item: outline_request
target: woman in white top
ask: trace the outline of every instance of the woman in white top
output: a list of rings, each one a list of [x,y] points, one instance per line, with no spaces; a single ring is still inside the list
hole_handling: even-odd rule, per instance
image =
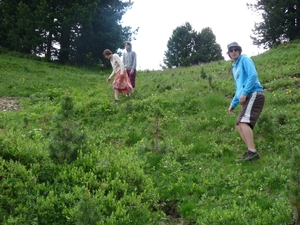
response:
[[[121,59],[118,54],[113,54],[109,49],[105,49],[107,50],[104,50],[103,54],[105,58],[110,60],[113,70],[111,74],[106,81],[110,82],[112,77],[116,75],[114,80],[112,84],[113,90],[114,90],[115,100],[117,103],[119,100],[119,93],[129,95],[133,92],[133,88],[131,84],[127,73],[124,67],[124,65]]]

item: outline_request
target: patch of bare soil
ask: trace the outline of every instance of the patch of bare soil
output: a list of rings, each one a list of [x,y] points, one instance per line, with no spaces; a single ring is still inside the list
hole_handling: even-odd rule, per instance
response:
[[[18,98],[11,97],[7,97],[3,96],[5,97],[0,97],[0,111],[14,111],[18,110],[22,108],[18,103]]]

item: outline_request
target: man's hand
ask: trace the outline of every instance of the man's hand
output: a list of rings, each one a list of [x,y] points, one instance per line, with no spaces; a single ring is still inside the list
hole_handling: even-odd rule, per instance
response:
[[[231,105],[228,109],[228,111],[230,114],[234,114],[234,109]]]
[[[244,104],[246,100],[246,96],[242,94],[240,97],[239,101],[242,106]]]

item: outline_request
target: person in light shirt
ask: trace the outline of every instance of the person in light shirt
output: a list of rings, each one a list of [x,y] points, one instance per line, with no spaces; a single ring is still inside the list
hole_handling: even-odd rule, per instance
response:
[[[127,73],[124,67],[124,65],[121,59],[118,54],[113,54],[109,49],[105,49],[103,53],[104,57],[109,60],[110,60],[113,70],[109,77],[108,77],[107,81],[110,82],[113,76],[115,76],[115,78],[112,84],[113,89],[116,103],[117,102],[119,102],[119,93],[129,95],[133,92],[133,88],[131,84]]]
[[[228,109],[230,114],[234,114],[234,109],[239,105],[243,106],[239,113],[235,126],[240,136],[247,148],[247,150],[242,157],[237,160],[240,161],[249,161],[260,157],[258,152],[255,147],[253,133],[253,129],[263,109],[265,98],[263,91],[263,88],[258,78],[258,74],[255,67],[254,63],[251,58],[241,54],[242,50],[241,46],[237,42],[233,42],[227,45],[228,52],[227,53],[233,62],[232,65],[232,69],[233,77],[235,82],[236,90],[235,94]]]
[[[131,82],[133,88],[135,88],[136,73],[137,59],[136,52],[132,50],[132,46],[131,42],[127,41],[124,42],[126,51],[124,54],[123,59],[123,63],[124,65]]]

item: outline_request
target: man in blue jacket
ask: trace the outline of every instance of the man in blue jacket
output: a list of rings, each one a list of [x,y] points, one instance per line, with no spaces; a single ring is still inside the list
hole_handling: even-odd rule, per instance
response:
[[[246,55],[242,55],[242,49],[237,42],[233,42],[227,45],[228,52],[227,53],[229,57],[233,60],[232,69],[233,77],[235,82],[236,90],[235,94],[228,109],[229,113],[233,114],[236,107],[240,104],[243,106],[237,118],[235,126],[241,138],[249,150],[238,160],[243,161],[248,161],[259,158],[259,154],[255,147],[253,135],[253,129],[255,125],[264,106],[265,98],[263,91],[263,87],[258,79],[258,75],[253,61],[248,57]]]

